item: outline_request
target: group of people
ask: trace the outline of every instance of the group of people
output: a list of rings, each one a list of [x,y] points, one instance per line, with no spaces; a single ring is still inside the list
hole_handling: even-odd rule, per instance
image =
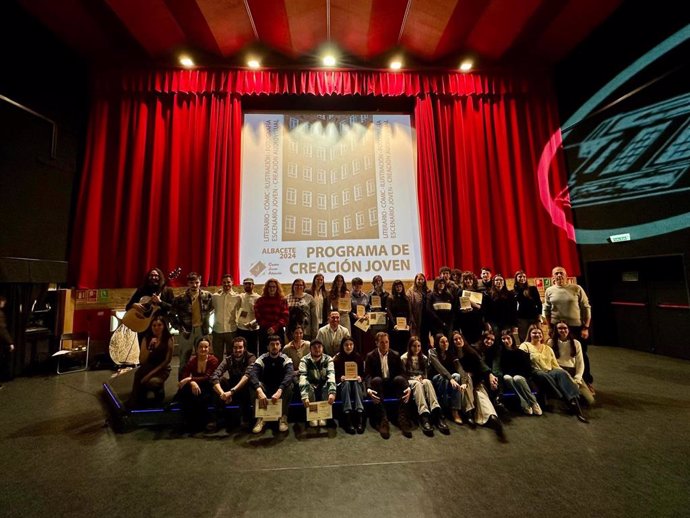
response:
[[[286,298],[277,279],[266,280],[261,296],[255,293],[252,278],[243,280],[243,293],[235,293],[231,275],[224,275],[222,287],[216,294],[201,289],[201,276],[190,272],[185,293],[174,297],[160,269],[152,269],[127,306],[136,308],[141,296],[147,296],[158,311],[142,340],[140,366],[136,373],[129,406],[143,405],[149,391],[162,401],[164,380],[169,376],[173,345],[167,321],[179,331],[180,362],[178,399],[191,427],[215,429],[217,416],[207,409],[236,401],[242,410],[242,420],[260,434],[267,422],[262,418],[254,419],[252,409],[279,403],[282,407],[277,430],[287,432],[287,410],[293,396],[308,408],[316,401],[342,402],[342,424],[348,433],[362,433],[365,428],[365,399],[372,401],[369,418],[384,438],[391,436],[386,406],[397,405],[398,425],[406,436],[412,429],[410,409],[413,405],[424,434],[449,433],[446,415],[456,424],[485,425],[503,437],[503,426],[498,414],[505,411],[503,392],[516,394],[525,415],[541,415],[543,404],[551,397],[562,398],[581,421],[587,422],[580,405],[580,397],[592,404],[594,395],[585,351],[591,314],[586,294],[579,285],[566,283],[567,275],[562,267],[553,268],[553,285],[546,290],[544,305],[535,287],[529,285],[524,271],[515,273],[514,290],[508,290],[504,278],[483,267],[480,282],[473,273],[443,267],[430,290],[423,274],[418,274],[407,292],[401,280],[392,283],[392,294],[385,291],[380,275],[373,280],[373,289],[365,294],[361,278],[352,279],[352,292],[339,274],[327,292],[321,275],[315,276],[308,290],[303,279],[295,279]],[[365,331],[355,324],[373,311],[386,313],[386,324],[374,326],[375,347],[365,355],[361,344]],[[547,342],[541,323],[553,325],[553,338]],[[210,313],[215,314],[212,335],[208,335]],[[314,428],[328,424],[316,419],[307,423]],[[532,387],[538,387],[542,405],[535,397]]]

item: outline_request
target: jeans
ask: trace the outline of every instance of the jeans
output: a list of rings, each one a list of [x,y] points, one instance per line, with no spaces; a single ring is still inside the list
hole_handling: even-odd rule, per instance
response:
[[[549,388],[561,398],[567,401],[571,401],[579,396],[579,390],[577,386],[566,371],[562,369],[553,369],[549,371],[535,371],[534,376],[535,380],[539,383],[541,387]]]
[[[342,402],[342,411],[345,413],[351,412],[353,408],[358,412],[363,412],[364,409],[363,404],[363,395],[364,391],[361,383],[353,380],[341,382],[338,386],[338,390],[340,391],[340,398]]]
[[[506,373],[503,377],[504,384],[514,391],[520,399],[521,408],[525,409],[533,407],[538,402],[532,392],[526,379],[520,375],[511,376]]]
[[[463,391],[453,389],[450,382],[440,374],[436,374],[432,379],[432,383],[436,393],[441,400],[442,407],[449,407],[454,410],[462,410],[463,406],[462,402],[463,396]],[[454,373],[450,375],[458,384],[462,384],[461,374]]]

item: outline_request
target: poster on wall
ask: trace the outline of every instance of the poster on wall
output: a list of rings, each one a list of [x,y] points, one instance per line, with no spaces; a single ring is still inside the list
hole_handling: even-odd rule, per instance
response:
[[[367,280],[378,274],[390,279],[412,279],[422,266],[419,242],[419,226],[416,181],[415,139],[409,115],[368,113],[316,112],[301,113],[286,112],[282,113],[245,113],[242,137],[242,178],[240,256],[240,270],[243,277],[251,275],[259,285],[272,276],[285,283],[300,278],[310,279],[318,272],[329,282],[339,273],[350,279],[357,276]]]

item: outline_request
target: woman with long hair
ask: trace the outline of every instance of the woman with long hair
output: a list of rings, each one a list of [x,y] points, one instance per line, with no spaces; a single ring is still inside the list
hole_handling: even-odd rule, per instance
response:
[[[498,385],[498,379],[492,374],[491,370],[481,358],[479,354],[465,339],[460,331],[453,331],[452,339],[458,359],[464,371],[468,373],[472,382],[472,393],[474,397],[473,405],[475,409],[475,423],[494,429],[500,439],[504,438],[503,426],[500,420],[487,392],[486,386],[496,389]]]
[[[210,419],[208,408],[213,399],[214,392],[210,379],[219,364],[219,360],[211,353],[211,336],[205,335],[197,340],[194,349],[197,353],[192,356],[183,369],[181,375],[175,399],[179,401],[188,427],[191,432],[195,432],[205,428],[212,432],[216,430],[216,423]]]
[[[173,339],[170,333],[168,325],[164,317],[160,315],[154,316],[142,342],[139,367],[135,372],[132,390],[126,406],[132,408],[137,408],[144,405],[149,391],[154,392],[154,404],[161,404],[165,397],[164,388],[165,382],[169,376],[171,369],[170,364],[173,353]]]
[[[408,289],[406,293],[410,306],[410,331],[411,335],[419,337],[425,351],[429,349],[429,332],[425,315],[427,298],[429,293],[426,276],[422,273],[416,274],[412,285]]]
[[[474,407],[473,397],[467,392],[471,390],[471,380],[462,368],[455,353],[455,349],[450,347],[450,342],[444,334],[439,333],[434,336],[434,346],[428,350],[429,360],[428,375],[431,379],[436,393],[441,400],[442,406],[446,408],[450,407],[452,421],[460,425],[464,423],[461,415],[465,415],[468,424],[473,425],[474,421],[470,414]]]
[[[390,338],[392,347],[401,355],[405,353],[410,339],[410,324],[411,318],[410,303],[405,292],[402,280],[395,280],[392,285],[391,294],[387,297],[386,310],[388,321]],[[405,318],[405,327],[398,326],[397,318]]]
[[[525,341],[527,336],[527,330],[531,324],[541,324],[542,306],[542,301],[539,292],[535,286],[530,286],[525,272],[519,269],[515,274],[513,292],[515,297],[517,308],[517,323],[519,338],[521,341]]]
[[[555,324],[556,335],[546,343],[553,349],[558,365],[568,372],[578,387],[579,393],[590,405],[594,403],[594,395],[583,379],[584,371],[584,360],[581,343],[574,338],[566,321],[560,320]]]
[[[447,435],[449,431],[432,382],[427,377],[427,371],[429,364],[429,360],[422,352],[421,342],[417,336],[411,336],[408,342],[406,352],[400,357],[403,365],[403,375],[407,378],[420,418],[421,426],[424,433],[429,436],[433,435],[432,419],[439,431]]]
[[[505,278],[498,272],[492,279],[492,286],[484,300],[485,320],[491,324],[494,334],[498,333],[503,329],[510,328],[517,331],[517,304],[513,294],[506,286]]]
[[[514,340],[514,336],[510,330],[502,330],[501,343],[502,350],[500,355],[499,366],[501,378],[505,387],[512,390],[519,398],[522,411],[528,415],[542,415],[542,411],[540,406],[527,381],[531,379],[533,370],[529,354],[518,347]]]
[[[316,274],[313,278],[311,285],[306,291],[308,293],[314,298],[317,324],[318,325],[317,330],[328,322],[328,293],[325,287],[324,276],[321,274]]]
[[[302,327],[304,336],[309,340],[314,340],[318,331],[317,310],[314,298],[305,289],[306,285],[304,279],[298,278],[292,282],[290,294],[287,297],[288,313],[287,336],[290,341],[292,338],[293,331],[297,325]]]
[[[351,308],[351,296],[343,275],[337,274],[332,282],[331,287],[328,293],[328,312],[337,311],[340,313],[340,324],[347,329],[349,334],[351,334],[351,324],[349,315]],[[347,304],[343,303],[342,308],[338,306],[341,299],[347,299]]]
[[[351,337],[347,336],[342,339],[338,352],[333,359],[335,370],[338,394],[339,398],[342,402],[342,411],[344,415],[345,427],[347,433],[352,434],[356,433],[360,434],[364,432],[364,409],[363,405],[364,393],[364,388],[362,378],[364,370],[364,363],[363,359],[355,350],[354,343]],[[356,379],[347,379],[345,375],[347,362],[353,362],[357,368],[357,375]]]
[[[481,304],[470,301],[469,307],[463,309],[458,303],[459,310],[455,313],[455,323],[454,328],[462,330],[463,334],[470,343],[474,343],[479,340],[484,329],[484,320],[483,301]],[[470,271],[464,271],[461,276],[461,282],[459,292],[461,297],[463,291],[467,291],[479,293],[478,282],[476,275]],[[487,297],[483,294],[482,301]]]
[[[427,314],[429,318],[429,327],[431,332],[434,336],[439,333],[449,336],[451,332],[454,318],[454,300],[447,288],[445,280],[441,277],[434,280],[433,290],[427,301]]]
[[[582,422],[588,422],[582,411],[578,401],[579,389],[568,373],[559,366],[553,350],[545,343],[542,328],[537,325],[531,325],[528,329],[529,342],[524,342],[520,345],[521,349],[529,353],[533,369],[533,378],[543,392],[552,392],[567,403],[571,411]]]
[[[254,308],[256,320],[260,327],[259,331],[260,353],[268,352],[268,336],[275,335],[279,337],[281,344],[285,344],[285,327],[288,322],[288,308],[287,301],[283,294],[282,288],[280,282],[274,278],[269,278],[264,285],[262,295],[256,301]]]

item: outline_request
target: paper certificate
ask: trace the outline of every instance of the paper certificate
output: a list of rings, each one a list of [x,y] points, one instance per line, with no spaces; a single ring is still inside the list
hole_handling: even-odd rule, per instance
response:
[[[358,318],[362,318],[365,316],[366,312],[366,307],[363,305],[359,305],[359,303],[356,307],[356,314]]]
[[[370,326],[369,318],[366,316],[356,320],[354,325],[356,327],[364,332],[366,332],[369,330]]]
[[[438,303],[434,303],[433,305],[433,309],[437,311],[449,311],[453,308],[451,303],[446,303],[440,302]]]
[[[338,301],[338,311],[341,312],[350,312],[351,308],[351,300],[348,298],[339,298]]]
[[[262,418],[266,421],[278,421],[282,415],[282,400],[280,399],[275,403],[272,402],[269,397],[267,408],[263,409],[260,406],[257,399],[255,406],[255,418]]]
[[[332,418],[332,406],[326,401],[319,401],[317,402],[310,402],[310,403],[307,409],[307,420],[324,420]]]
[[[482,303],[482,297],[483,299],[482,293],[465,290],[463,290],[462,293],[462,297],[469,297],[470,301],[471,302],[481,306]]]
[[[346,380],[351,381],[356,381],[358,376],[358,368],[356,362],[346,361],[348,362],[344,362],[345,373],[344,374]]]
[[[371,307],[376,308],[381,308],[381,297],[376,295],[372,295],[371,298]]]
[[[460,299],[460,309],[463,310],[470,310],[472,309],[470,297],[466,296],[461,296]]]
[[[410,329],[409,328],[407,324],[407,319],[404,317],[396,317],[396,326],[395,326],[398,331],[402,331]]]
[[[369,321],[370,325],[386,325],[386,313],[384,312],[371,312],[369,315]]]

